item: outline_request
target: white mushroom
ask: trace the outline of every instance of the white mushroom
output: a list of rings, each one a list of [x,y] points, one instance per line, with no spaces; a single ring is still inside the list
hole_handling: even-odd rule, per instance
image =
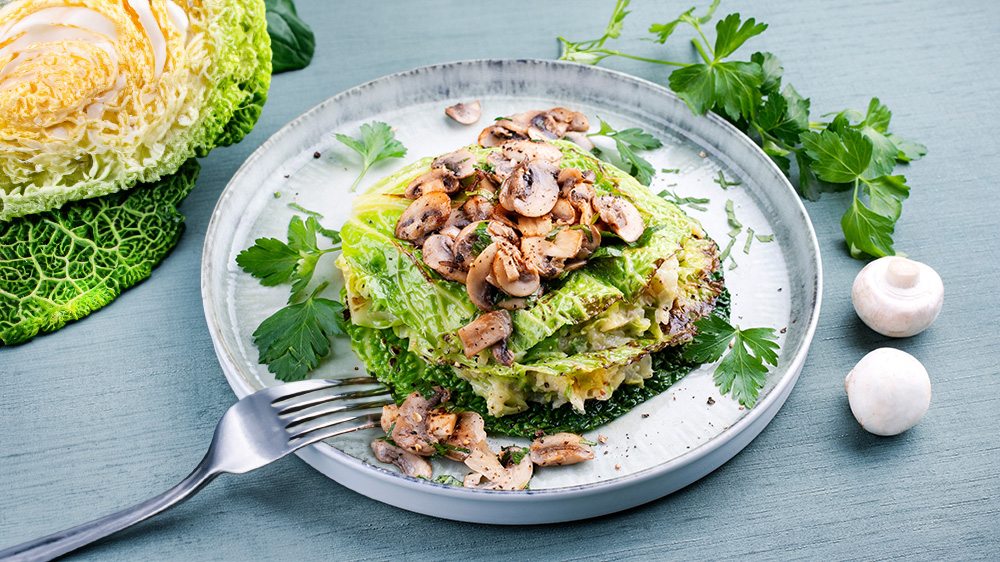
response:
[[[491,294],[491,287],[486,278],[493,276],[493,263],[497,253],[497,247],[494,243],[489,245],[473,260],[467,277],[466,288],[471,302],[484,311],[491,311],[493,302]]]
[[[458,334],[463,344],[465,356],[470,358],[483,350],[507,338],[512,333],[512,324],[509,312],[501,309],[483,314],[458,330]]]
[[[870,263],[857,275],[852,288],[852,298],[855,309],[863,322],[876,332],[890,337],[908,337],[923,331],[936,319],[942,307],[944,290],[940,276],[929,266],[906,258],[891,256],[878,259]]]
[[[462,206],[461,208],[469,219],[471,221],[480,221],[489,218],[493,211],[493,204],[485,197],[477,194],[471,196]]]
[[[429,399],[418,392],[411,393],[398,408],[398,416],[392,428],[390,437],[399,447],[408,452],[423,456],[433,455],[436,451],[432,444],[438,440],[430,434],[428,423],[431,410],[439,404],[448,400],[450,396],[449,390],[439,387],[433,387],[434,393]]]
[[[506,142],[511,140],[528,139],[527,128],[516,124],[510,120],[504,119],[498,121],[493,125],[486,128],[481,132],[478,138],[478,142],[481,147],[487,148],[501,145]]]
[[[477,256],[476,247],[482,247],[489,242],[488,234],[486,231],[486,221],[477,221],[464,226],[456,238],[453,249],[455,260],[462,268],[467,269],[471,268],[473,262]]]
[[[541,159],[523,161],[504,182],[499,193],[500,205],[507,210],[529,217],[539,217],[549,212],[558,200],[559,188],[555,177],[559,169],[554,163]]]
[[[476,158],[470,150],[466,149],[461,149],[454,152],[444,155],[438,157],[432,161],[432,168],[439,169],[446,169],[453,173],[457,179],[463,179],[471,176],[475,173]]]
[[[528,267],[519,248],[510,242],[504,241],[497,241],[497,253],[493,263],[493,273],[501,290],[514,297],[525,297],[534,293],[539,288],[540,278],[537,271]]]
[[[451,198],[444,192],[432,192],[424,195],[415,200],[404,210],[397,222],[394,233],[396,238],[415,242],[420,240],[425,236],[443,226],[451,213]]]
[[[503,156],[515,162],[522,162],[526,160],[543,160],[554,163],[558,162],[562,157],[562,152],[554,145],[544,142],[538,142],[527,140],[513,140],[507,142],[502,145]]]
[[[533,465],[529,454],[521,449],[513,447],[504,451],[507,462],[501,463],[500,458],[489,447],[486,441],[480,441],[463,462],[474,471],[466,477],[463,483],[465,487],[484,489],[507,490],[521,490],[527,486],[533,472]],[[513,462],[516,456],[521,457],[517,463]]]
[[[436,192],[452,193],[458,189],[459,185],[458,179],[449,169],[443,168],[435,168],[419,176],[410,182],[407,186],[404,193],[405,197],[412,199],[416,199],[427,193]]]
[[[628,243],[636,242],[645,230],[644,222],[640,213],[632,203],[618,196],[608,195],[601,195],[593,199],[592,203],[594,208],[600,215],[602,221],[615,233]]]
[[[445,109],[445,113],[454,120],[464,125],[471,125],[480,119],[481,115],[481,105],[479,101],[474,101],[470,103],[458,103]]]
[[[480,442],[486,442],[485,421],[479,413],[468,411],[459,413],[454,433],[443,443],[449,447],[444,457],[462,462]]]
[[[594,144],[586,134],[580,132],[570,131],[565,134],[564,138],[574,143],[587,151],[592,151],[594,148]]]
[[[455,258],[453,251],[453,239],[443,234],[434,234],[427,238],[422,247],[422,258],[425,264],[448,280],[465,283],[467,279],[467,273],[461,269]]]
[[[594,453],[590,446],[583,442],[582,436],[570,433],[559,433],[541,437],[532,442],[530,446],[530,455],[533,463],[542,466],[556,466],[573,464],[594,458]]]
[[[387,434],[391,431],[392,427],[396,422],[398,418],[398,406],[395,404],[384,405],[380,420],[380,425],[383,431]]]
[[[924,415],[928,409],[931,397],[931,385],[927,371],[918,360],[908,353],[892,348],[879,348],[865,355],[845,378],[845,385],[852,413],[865,430],[876,435],[890,436],[899,434],[916,424]]]
[[[423,458],[408,452],[398,447],[391,445],[385,441],[376,439],[371,443],[371,447],[377,460],[384,463],[390,463],[395,465],[400,469],[403,474],[413,477],[421,477],[427,479],[431,479],[433,474],[431,465]]]

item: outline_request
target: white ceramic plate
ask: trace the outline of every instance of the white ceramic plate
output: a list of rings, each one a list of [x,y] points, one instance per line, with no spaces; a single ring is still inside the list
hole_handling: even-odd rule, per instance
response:
[[[276,382],[258,361],[251,335],[262,320],[284,305],[288,287],[264,287],[237,267],[234,257],[260,237],[284,238],[294,203],[325,215],[324,226],[338,229],[349,214],[352,196],[347,189],[360,170],[359,156],[333,138],[334,131],[358,137],[360,125],[375,120],[389,123],[408,150],[407,158],[384,161],[370,169],[359,191],[417,158],[441,154],[475,142],[480,130],[497,116],[560,106],[586,113],[596,132],[601,117],[619,130],[637,126],[661,139],[664,147],[641,154],[659,171],[650,189],[710,199],[705,211],[686,208],[723,247],[729,240],[725,201],[732,200],[738,220],[758,234],[774,234],[773,243],[754,241],[746,254],[746,228],[736,239],[726,271],[734,322],[744,327],[764,326],[782,330],[780,358],[753,410],[744,409],[727,396],[721,396],[712,381],[712,366],[703,366],[665,392],[586,437],[607,442],[596,447],[596,460],[572,466],[537,470],[529,491],[509,492],[472,490],[404,477],[373,459],[368,443],[380,433],[369,429],[302,449],[297,455],[331,478],[364,495],[408,510],[456,520],[492,523],[548,523],[592,517],[632,507],[669,494],[714,470],[744,448],[770,421],[788,396],[801,370],[818,319],[821,290],[820,255],[815,235],[801,202],[777,167],[747,138],[716,115],[696,116],[667,89],[627,75],[577,64],[542,61],[483,60],[430,66],[378,79],[332,97],[284,127],[256,151],[237,172],[221,196],[208,229],[202,262],[202,290],[208,326],[224,373],[239,398]],[[334,353],[314,374],[315,379],[354,375],[361,366],[345,339],[335,341]],[[480,100],[484,117],[474,126],[463,126],[444,116],[444,107]],[[337,299],[342,281],[330,255],[321,260],[315,278],[331,281],[324,294]],[[441,460],[434,473],[463,476],[465,465]],[[727,182],[740,183],[726,188],[718,182],[721,173]],[[495,437],[493,445],[520,441]]]

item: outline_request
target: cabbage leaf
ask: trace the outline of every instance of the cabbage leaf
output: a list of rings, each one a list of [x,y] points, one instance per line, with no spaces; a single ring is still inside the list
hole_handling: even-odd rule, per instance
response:
[[[133,189],[98,198],[72,202],[59,209],[0,223],[0,342],[8,345],[24,342],[39,333],[57,330],[68,322],[79,319],[110,302],[123,291],[149,276],[152,270],[174,247],[184,228],[184,217],[176,208],[194,185],[200,169],[197,160],[189,159],[175,174],[147,184],[140,184]]]

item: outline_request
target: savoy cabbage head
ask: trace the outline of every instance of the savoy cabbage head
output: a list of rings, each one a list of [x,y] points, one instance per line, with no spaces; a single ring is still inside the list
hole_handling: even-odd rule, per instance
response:
[[[194,3],[181,0],[80,0],[72,2],[45,0],[18,0],[0,9],[0,221],[53,209],[71,201],[101,196],[172,175],[192,156],[204,156],[211,148],[236,142],[250,131],[261,112],[270,82],[271,54],[263,1],[205,0]]]

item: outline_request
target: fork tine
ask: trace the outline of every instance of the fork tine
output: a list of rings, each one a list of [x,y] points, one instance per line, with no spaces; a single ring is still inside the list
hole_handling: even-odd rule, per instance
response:
[[[300,395],[300,399],[292,403],[285,405],[279,409],[278,415],[282,416],[290,414],[331,401],[340,401],[373,397],[383,395],[387,393],[387,388],[380,386],[376,388],[358,391],[345,392],[337,394],[328,394],[324,395],[320,394],[303,398]]]
[[[317,410],[302,413],[287,420],[286,429],[290,429],[301,424],[318,418],[336,413],[347,411],[354,411],[379,407],[395,403],[387,392],[383,392],[381,396],[374,400],[370,400],[351,404],[343,404],[342,401],[331,399],[329,404],[324,403],[325,407]]]
[[[272,387],[261,392],[267,392],[273,406],[303,395],[318,391],[342,386],[366,384],[380,384],[374,377],[357,377],[342,379],[327,379],[323,380],[319,379],[298,381]]]
[[[313,427],[289,437],[289,444],[296,449],[336,436],[359,430],[377,427],[380,423],[380,414],[366,414],[344,418]],[[353,424],[343,428],[343,424],[363,419],[361,424]]]

